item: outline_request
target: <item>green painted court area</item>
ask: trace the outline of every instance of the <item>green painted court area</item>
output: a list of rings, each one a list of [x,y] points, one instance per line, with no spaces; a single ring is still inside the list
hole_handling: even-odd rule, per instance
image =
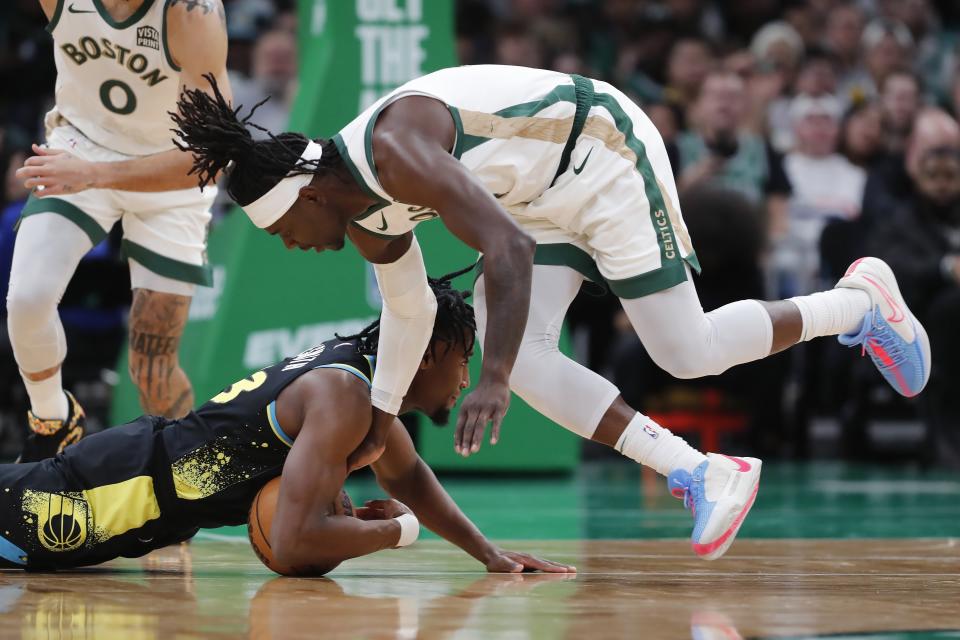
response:
[[[838,463],[765,463],[758,498],[738,537],[746,538],[919,538],[960,536],[960,476],[954,473],[895,466],[860,466]],[[573,475],[519,477],[498,475],[440,476],[445,488],[487,536],[497,539],[642,539],[685,538],[690,534],[691,518],[677,500],[668,495],[664,479],[629,463],[586,463]],[[346,486],[355,503],[384,496],[372,477],[351,478]],[[246,536],[245,527],[231,527],[211,531],[215,534]]]

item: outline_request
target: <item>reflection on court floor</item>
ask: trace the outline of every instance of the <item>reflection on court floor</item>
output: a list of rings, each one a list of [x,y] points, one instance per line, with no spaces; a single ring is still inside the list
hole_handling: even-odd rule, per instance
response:
[[[957,638],[960,634],[960,544],[957,540],[743,540],[723,560],[709,564],[690,556],[685,541],[519,541],[512,545],[578,565],[577,577],[541,575],[486,575],[467,557],[440,541],[425,541],[408,550],[390,551],[346,563],[328,579],[279,578],[267,573],[243,542],[200,540],[188,546],[166,549],[143,560],[124,560],[86,571],[46,574],[0,573],[0,638],[95,638],[154,639],[207,637],[272,639],[303,638],[691,638],[695,640],[826,636],[894,638]]]

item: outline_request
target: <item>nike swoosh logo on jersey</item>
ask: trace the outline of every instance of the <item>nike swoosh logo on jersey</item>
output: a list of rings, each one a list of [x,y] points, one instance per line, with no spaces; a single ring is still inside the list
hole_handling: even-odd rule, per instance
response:
[[[68,7],[68,12],[76,14],[82,14],[95,13],[95,10],[79,10],[74,8],[74,4],[72,2]]]
[[[388,226],[388,224],[383,213],[381,213],[382,225],[377,227],[378,230],[383,231],[387,230]]]
[[[592,153],[593,148],[591,148],[588,153],[579,167],[574,167],[574,172],[577,176],[583,171],[584,167],[589,159]]]

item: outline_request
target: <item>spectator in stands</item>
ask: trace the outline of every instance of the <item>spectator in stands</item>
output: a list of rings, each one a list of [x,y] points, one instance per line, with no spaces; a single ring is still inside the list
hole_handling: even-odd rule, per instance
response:
[[[782,162],[762,137],[744,130],[742,126],[745,108],[745,84],[741,77],[728,71],[719,70],[710,73],[704,81],[699,98],[693,106],[691,116],[693,128],[678,135],[676,156],[679,161],[673,170],[679,175],[678,186],[681,191],[706,182],[722,184],[743,194],[754,203],[765,204],[772,233],[782,233],[786,217],[786,200],[790,192],[790,186],[782,167]]]
[[[770,67],[778,70],[786,76],[785,80],[787,84],[791,83],[794,75],[803,57],[805,48],[802,37],[788,22],[777,21],[766,24],[756,33],[751,42],[750,49],[760,65]]]
[[[869,23],[863,32],[862,47],[864,66],[860,71],[849,75],[841,86],[850,102],[854,104],[877,96],[881,85],[886,76],[902,67],[911,57],[913,46],[913,40],[908,29],[901,22],[879,19],[875,19]]]
[[[881,110],[875,103],[864,102],[848,110],[842,121],[839,145],[839,151],[852,163],[866,170],[870,169],[880,160],[884,153]]]
[[[230,76],[235,104],[251,107],[265,98],[270,97],[269,101],[259,107],[254,120],[257,124],[272,131],[281,131],[286,130],[296,91],[297,75],[297,48],[295,35],[286,29],[273,29],[262,34],[257,40],[254,46],[251,66],[252,74],[250,78]],[[264,138],[268,134],[258,129],[251,128],[252,135],[256,138]]]
[[[919,79],[908,70],[898,70],[890,73],[881,81],[879,103],[881,107],[885,150],[889,153],[894,154],[902,152],[921,104],[921,89]]]
[[[252,60],[253,52],[258,36],[273,22],[277,9],[276,4],[270,0],[231,0],[225,3],[225,10],[229,42],[227,66],[228,70],[242,76],[252,75]],[[231,85],[235,80],[231,75]]]
[[[955,118],[960,118],[960,61],[956,65],[949,82],[946,102],[949,109]]]
[[[672,107],[681,118],[696,98],[704,81],[712,66],[712,53],[709,46],[704,40],[695,38],[685,38],[678,41],[671,49],[667,64],[666,84],[663,91],[663,102]]]
[[[4,170],[3,208],[0,212],[0,300],[6,300],[9,278],[12,262],[16,223],[30,193],[16,177],[15,172],[32,153],[26,137],[21,144],[9,140],[4,146],[6,150],[2,155],[0,165]],[[5,304],[0,315],[6,316]]]
[[[865,188],[861,220],[864,230],[869,231],[877,222],[881,221],[893,211],[907,204],[913,195],[912,181],[910,175],[917,172],[919,160],[930,150],[939,146],[946,140],[951,140],[956,123],[937,109],[926,108],[920,112],[915,122],[904,154],[886,155],[869,171]]]
[[[914,67],[921,76],[922,85],[935,97],[939,98],[945,95],[949,88],[949,82],[953,66],[958,59],[955,30],[948,27],[940,29],[940,16],[929,0],[884,0],[880,4],[881,15],[900,21],[908,28],[915,43]]]
[[[545,53],[541,44],[531,31],[525,24],[517,22],[505,24],[500,30],[495,45],[495,63],[499,64],[542,68],[545,63]]]
[[[827,95],[834,95],[837,89],[837,71],[834,57],[827,52],[819,49],[811,49],[807,53],[798,71],[793,87],[793,95],[801,94],[816,97]],[[781,95],[768,106],[766,114],[766,123],[772,145],[777,152],[785,153],[793,147],[793,125],[789,112],[793,96]]]
[[[831,219],[852,220],[859,216],[866,176],[864,171],[837,152],[839,134],[840,104],[833,96],[814,97],[800,94],[792,102],[790,112],[795,134],[795,147],[784,159],[784,167],[792,188],[792,194],[789,201],[789,217],[787,233],[776,244],[773,260],[778,276],[779,294],[785,297],[808,294],[821,288],[818,278],[820,265],[819,246],[820,236],[827,221]]]
[[[767,120],[772,110],[777,113],[776,103],[787,98],[804,55],[804,43],[799,33],[787,22],[778,21],[767,24],[756,33],[750,44],[750,50],[756,61],[756,73],[747,81],[748,107],[751,127],[758,135],[766,133]]]
[[[853,2],[841,2],[830,11],[827,18],[823,47],[835,57],[838,68],[839,96],[843,102],[850,100],[849,89],[855,83],[855,79],[862,74],[861,43],[865,20],[862,10]]]
[[[909,197],[901,204],[897,204],[877,221],[868,240],[868,251],[886,260],[896,273],[907,302],[928,331],[935,365],[929,386],[921,399],[930,436],[929,455],[935,461],[960,467],[960,361],[960,246],[960,126],[944,112],[930,109],[917,120],[917,129],[925,133],[936,132],[938,140],[934,146],[908,150],[907,173],[910,180]]]

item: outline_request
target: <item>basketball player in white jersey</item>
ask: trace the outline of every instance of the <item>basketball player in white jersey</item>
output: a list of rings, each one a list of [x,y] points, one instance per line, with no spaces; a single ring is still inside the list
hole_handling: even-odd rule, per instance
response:
[[[31,402],[28,420],[31,432],[20,460],[30,461],[48,457],[83,435],[83,410],[71,394],[63,392],[60,369],[68,349],[56,307],[81,257],[120,221],[124,230],[123,251],[129,262],[133,295],[129,327],[129,367],[145,413],[180,418],[194,405],[191,385],[178,363],[178,346],[195,286],[213,283],[205,256],[206,232],[216,188],[197,189],[195,179],[187,176],[194,158],[173,146],[170,116],[182,88],[207,87],[202,74],[213,73],[227,94],[225,14],[220,0],[40,0],[53,38],[57,70],[56,105],[46,116],[46,146],[34,146],[35,156],[28,159],[17,174],[34,193],[25,206],[17,235],[7,303],[9,335]]]
[[[608,445],[667,476],[670,489],[694,514],[693,548],[702,558],[718,558],[730,546],[757,493],[761,461],[702,453],[626,404],[612,383],[562,355],[557,346],[563,317],[585,278],[609,287],[617,296],[647,351],[662,368],[681,379],[721,373],[732,366],[761,358],[817,336],[838,335],[843,344],[863,346],[894,388],[907,397],[920,392],[931,373],[927,334],[906,307],[890,268],[874,257],[857,260],[833,290],[780,302],[739,301],[704,314],[690,276],[699,266],[682,215],[664,143],[646,115],[620,91],[604,82],[542,70],[499,66],[476,66],[441,70],[405,84],[369,108],[327,142],[285,132],[271,141],[252,143],[230,109],[196,90],[181,100],[177,123],[205,184],[232,159],[235,164],[226,188],[255,224],[280,237],[289,248],[340,249],[346,233],[366,258],[408,278],[402,291],[384,291],[385,299],[400,296],[407,337],[417,335],[429,314],[412,309],[426,286],[421,257],[410,231],[420,222],[438,216],[453,234],[482,253],[482,274],[476,285],[478,327],[483,338],[484,365],[478,387],[462,406],[454,447],[465,456],[478,450],[489,419],[496,439],[500,415],[493,405],[504,370],[514,391],[542,413],[575,433]],[[395,357],[415,371],[417,358],[404,352]],[[375,441],[365,453],[376,455]]]

